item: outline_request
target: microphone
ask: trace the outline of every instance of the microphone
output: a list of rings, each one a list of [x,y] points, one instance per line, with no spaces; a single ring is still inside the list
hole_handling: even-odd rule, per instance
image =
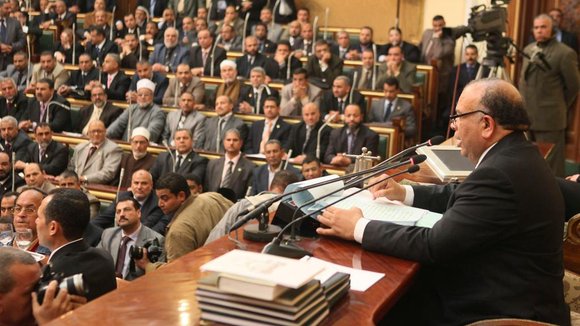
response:
[[[221,34],[219,34],[213,44],[213,47],[211,52],[210,65],[210,77],[214,77],[215,52],[218,43],[221,39]],[[204,68],[205,70],[205,67]]]
[[[289,80],[291,76],[291,60],[294,54],[294,52],[291,52],[288,57],[287,62],[287,66],[286,79]]]
[[[115,18],[116,4],[113,8],[111,18],[110,36],[110,40],[112,43],[114,39],[113,36],[114,20]]]
[[[323,211],[323,210],[357,194],[372,187],[386,179],[383,179],[368,185],[346,196],[340,198],[320,208],[297,219],[294,219],[282,229],[276,238],[275,238],[263,248],[262,253],[270,254],[280,256],[291,258],[300,258],[307,255],[311,255],[311,253],[297,246],[290,242],[286,241],[282,243],[283,234],[289,227],[293,227],[295,224]],[[407,173],[414,173],[420,170],[419,165],[413,165],[405,170],[389,176],[388,179]],[[315,199],[318,200],[324,197],[322,197]]]
[[[76,23],[73,23],[72,28],[72,65],[76,65],[76,27]]]
[[[415,151],[418,148],[426,146],[432,146],[441,144],[445,139],[442,135],[437,135],[422,143],[417,144],[402,151],[396,154],[382,162],[379,165],[394,161],[410,153]]]
[[[70,107],[63,104],[59,102],[55,101],[50,101],[49,103],[48,101],[46,108],[47,106],[46,119],[45,123],[49,123],[50,117],[50,111],[49,109],[50,105],[56,105],[70,111],[71,109]]]
[[[116,194],[116,198],[118,198],[120,192],[121,186],[122,181],[124,177],[125,169],[123,168],[121,168],[119,178],[119,183]]]
[[[175,158],[166,140],[164,138],[162,141],[162,144],[166,149],[170,156],[172,160],[172,171],[175,172]]]
[[[287,158],[284,163],[282,170],[286,170],[288,166],[290,159],[292,155],[292,150],[291,148],[288,152]]]
[[[13,150],[11,154],[12,164],[12,186],[11,184],[12,192],[16,191],[15,190],[15,168],[16,154]]]
[[[322,130],[330,124],[339,113],[339,111],[328,118],[325,122],[319,129],[317,134],[316,153],[316,157],[320,160],[322,161],[320,150],[321,134]]]
[[[281,194],[263,202],[237,222],[230,228],[229,233],[237,229],[249,221],[258,217],[264,212],[274,203],[299,192],[349,179],[348,185],[351,186],[356,182],[352,181],[352,180],[365,174],[371,174],[377,172],[381,173],[387,170],[405,165],[410,163],[414,164],[418,164],[426,160],[426,155],[417,155],[406,161],[387,166],[377,166],[370,169],[358,172],[332,179],[319,182],[300,188],[294,190],[284,194]],[[370,178],[367,175],[366,179]],[[359,183],[359,180],[355,181]]]

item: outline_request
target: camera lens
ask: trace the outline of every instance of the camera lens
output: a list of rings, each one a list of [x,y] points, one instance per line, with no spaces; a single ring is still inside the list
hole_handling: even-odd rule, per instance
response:
[[[64,289],[66,289],[69,294],[78,295],[85,295],[86,291],[83,279],[82,274],[77,274],[73,275],[63,279],[61,283],[59,284],[59,288]]]

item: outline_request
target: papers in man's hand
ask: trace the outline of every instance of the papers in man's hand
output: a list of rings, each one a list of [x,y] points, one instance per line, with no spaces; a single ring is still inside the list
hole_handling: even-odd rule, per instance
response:
[[[351,290],[364,292],[365,291],[386,275],[386,274],[374,272],[355,269],[332,263],[314,257],[306,256],[299,260],[301,260],[316,268],[321,268],[325,269],[314,277],[322,283],[325,282],[337,272],[340,272],[350,274],[350,288]]]

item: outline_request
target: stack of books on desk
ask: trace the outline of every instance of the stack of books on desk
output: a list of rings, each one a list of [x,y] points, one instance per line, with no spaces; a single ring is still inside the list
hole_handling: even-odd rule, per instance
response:
[[[202,266],[202,271],[209,271],[209,275],[199,280],[196,294],[201,312],[201,319],[203,320],[235,325],[317,325],[327,316],[331,307],[349,292],[350,274],[337,273],[322,283],[315,278],[322,270],[304,262],[270,255],[235,250]]]

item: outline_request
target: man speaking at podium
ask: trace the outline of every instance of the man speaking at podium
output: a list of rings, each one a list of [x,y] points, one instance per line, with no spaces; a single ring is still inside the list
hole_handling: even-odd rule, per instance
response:
[[[495,79],[473,81],[465,89],[458,102],[456,115],[450,117],[462,154],[477,166],[461,185],[427,186],[402,186],[389,179],[373,189],[375,197],[382,196],[443,214],[442,218],[431,228],[399,225],[365,219],[359,208],[344,210],[330,207],[317,219],[329,228],[318,228],[318,234],[336,236],[360,242],[364,248],[421,263],[423,268],[419,279],[395,311],[404,312],[407,305],[412,303],[411,313],[401,314],[407,324],[439,324],[450,325],[465,324],[481,320],[506,317],[536,320],[561,325],[570,325],[570,316],[563,298],[562,234],[564,217],[564,202],[553,175],[536,147],[525,139],[524,134],[530,123],[517,89],[507,82]]]

